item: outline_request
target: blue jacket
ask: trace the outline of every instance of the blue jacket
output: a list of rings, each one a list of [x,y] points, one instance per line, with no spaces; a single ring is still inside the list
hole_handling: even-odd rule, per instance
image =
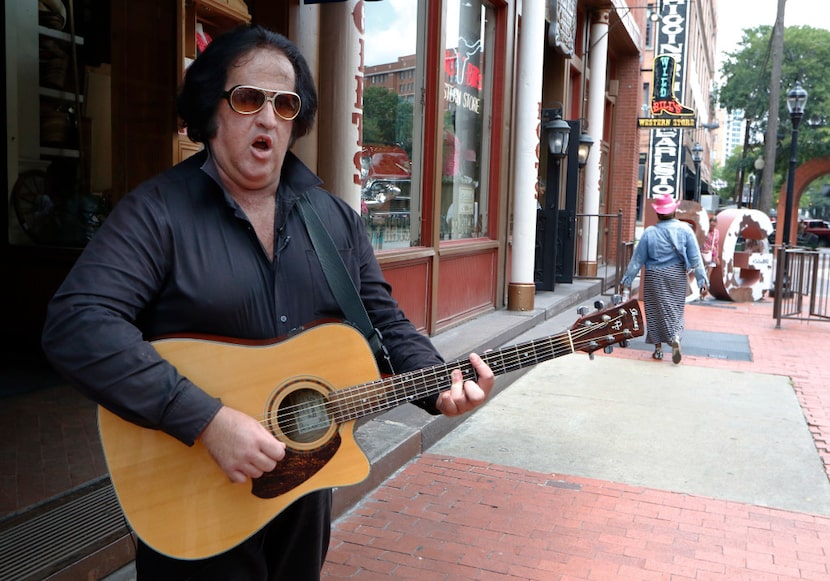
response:
[[[690,225],[677,219],[662,220],[645,229],[636,247],[631,260],[623,276],[621,284],[629,288],[643,266],[647,271],[659,269],[682,263],[687,271],[693,271],[698,285],[708,287],[709,285],[696,237]]]

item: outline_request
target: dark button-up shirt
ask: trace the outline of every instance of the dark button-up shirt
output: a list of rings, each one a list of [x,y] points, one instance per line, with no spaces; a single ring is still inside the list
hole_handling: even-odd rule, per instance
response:
[[[180,374],[156,352],[148,341],[162,335],[208,334],[256,340],[284,336],[316,320],[342,317],[295,205],[298,195],[308,192],[343,259],[374,325],[381,331],[397,371],[402,372],[442,362],[428,338],[418,333],[399,309],[383,276],[359,216],[345,203],[318,188],[320,180],[289,152],[277,194],[274,258],[270,260],[243,211],[222,187],[208,153],[202,152],[139,186],[119,203],[86,248],[49,305],[42,345],[52,364],[92,399],[138,425],[160,429],[189,444],[193,444],[222,404]],[[434,414],[434,397],[423,405]]]

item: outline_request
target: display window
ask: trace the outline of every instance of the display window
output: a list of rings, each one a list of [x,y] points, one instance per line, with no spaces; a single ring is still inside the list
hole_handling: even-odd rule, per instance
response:
[[[442,75],[442,150],[440,203],[441,209],[441,239],[446,240],[487,237],[489,198],[487,175],[490,153],[485,135],[491,112],[491,100],[486,97],[491,93],[492,75],[492,59],[487,58],[491,51],[493,36],[493,21],[492,10],[478,0],[448,0],[444,5],[444,63]]]
[[[362,148],[360,163],[361,193],[361,212],[376,252],[422,245],[421,226],[422,190],[420,186],[423,165],[421,144],[422,122],[423,63],[416,50],[419,36],[419,10],[425,9],[420,2],[370,2],[364,4],[364,74]]]
[[[439,236],[442,241],[486,237],[490,202],[487,179],[490,152],[485,134],[492,109],[492,59],[486,58],[493,50],[494,11],[481,1],[448,0],[440,5],[444,24],[442,37],[426,41],[423,27],[426,22],[427,2],[365,3],[363,127],[361,166],[361,211],[376,250],[381,251],[424,245],[423,194],[432,195],[433,176],[425,176],[423,171],[424,93],[437,90],[439,107],[437,118],[440,161],[434,172],[440,172],[440,188],[436,188],[433,201],[439,212]],[[426,87],[424,69],[432,65],[423,61],[427,50],[415,50],[426,42],[441,42],[438,87]]]

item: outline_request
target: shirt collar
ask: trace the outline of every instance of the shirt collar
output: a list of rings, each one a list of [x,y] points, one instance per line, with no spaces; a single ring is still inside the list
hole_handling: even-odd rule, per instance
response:
[[[292,152],[288,151],[284,159],[279,186],[277,190],[277,194],[286,194],[293,197],[312,188],[321,184],[322,180]],[[209,147],[206,147],[206,157],[200,169],[215,181],[227,196],[227,191],[220,178],[215,161],[212,157]]]

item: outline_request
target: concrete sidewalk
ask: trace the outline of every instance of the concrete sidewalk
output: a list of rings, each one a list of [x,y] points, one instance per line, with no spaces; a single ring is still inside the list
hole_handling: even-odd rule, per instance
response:
[[[777,579],[830,579],[830,489],[827,476],[828,406],[830,371],[812,356],[830,349],[830,328],[826,324],[786,321],[776,330],[771,300],[750,304],[711,302],[689,304],[686,319],[689,346],[680,365],[650,360],[650,348],[641,344],[599,355],[591,362],[583,353],[544,363],[515,380],[511,385],[337,520],[325,573],[326,578],[525,579]],[[577,315],[563,311],[513,339],[519,341],[558,332],[570,326]]]

